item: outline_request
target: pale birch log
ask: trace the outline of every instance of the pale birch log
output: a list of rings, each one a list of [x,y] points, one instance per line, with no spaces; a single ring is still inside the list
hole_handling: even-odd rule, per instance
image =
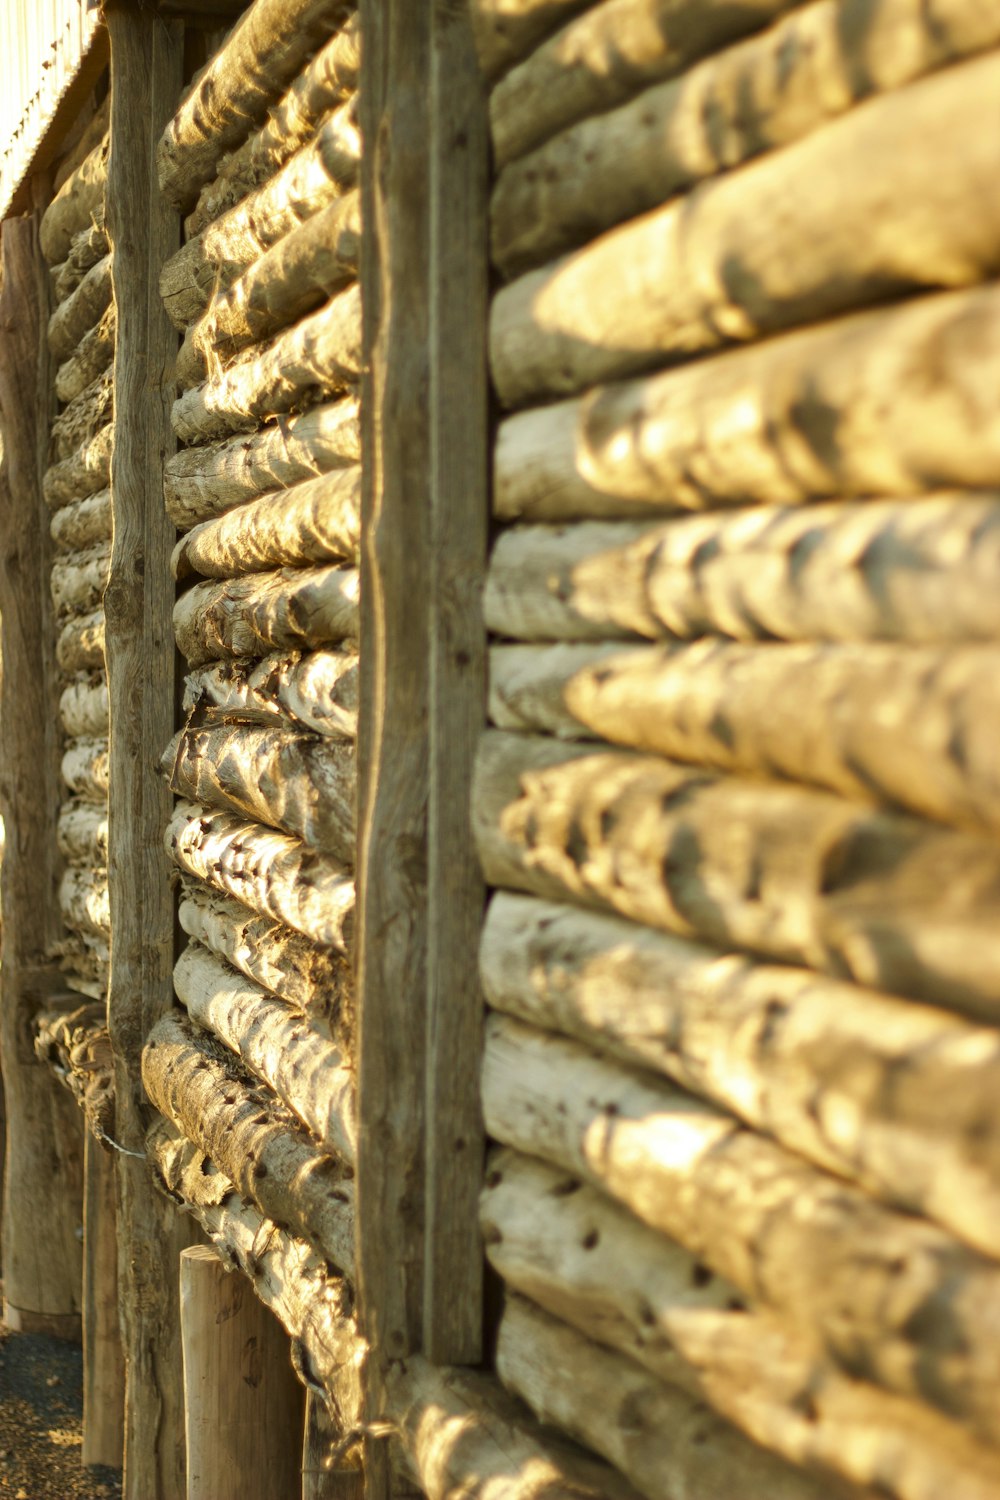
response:
[[[352,1288],[347,1281],[333,1273],[324,1259],[304,1239],[296,1237],[260,1212],[204,1152],[185,1140],[168,1121],[158,1120],[147,1136],[147,1152],[166,1187],[181,1207],[197,1219],[222,1259],[249,1277],[258,1296],[303,1349],[310,1375],[323,1389],[326,1402],[341,1431],[352,1431],[360,1418],[360,1384],[365,1348],[357,1329]]]
[[[87,231],[97,213],[102,211],[106,186],[109,142],[107,137],[94,148],[77,169],[63,184],[42,216],[39,232],[39,240],[42,253],[51,266],[63,262],[69,256],[75,235]]]
[[[354,1053],[354,988],[351,964],[342,953],[320,947],[292,929],[194,881],[184,880],[178,919],[185,933],[222,958],[247,977],[286,1002],[308,1018],[314,1027],[322,1028],[348,1058]]]
[[[177,1012],[163,1017],[152,1030],[142,1053],[142,1079],[150,1100],[186,1137],[212,1158],[240,1192],[265,1215],[309,1241],[337,1267],[350,1274],[353,1264],[353,1185],[341,1162],[317,1150],[301,1127],[273,1107],[269,1090],[248,1080],[227,1050]]]
[[[179,733],[164,755],[163,765],[172,790],[191,801],[219,807],[298,837],[310,848],[332,857],[343,867],[353,867],[355,856],[355,809],[357,785],[354,743],[317,737],[292,730],[239,725],[213,728],[189,728]]]
[[[50,524],[50,533],[57,550],[61,552],[79,552],[93,547],[98,543],[110,544],[112,533],[112,522],[110,490],[104,489],[86,498],[71,502],[55,513]]]
[[[43,477],[43,491],[46,502],[54,511],[77,500],[86,499],[107,486],[110,473],[110,460],[113,443],[113,426],[108,424],[82,443],[77,450],[48,469]]]
[[[603,113],[648,85],[683,72],[694,62],[738,37],[761,28],[795,4],[795,0],[656,0],[601,0],[544,41],[496,85],[490,96],[490,121],[496,165],[501,167],[582,118]]]
[[[259,126],[276,98],[354,8],[350,0],[255,0],[185,97],[160,139],[156,153],[160,189],[171,204],[181,209],[193,200],[204,183],[213,177],[222,154],[245,141],[255,126]]]
[[[315,137],[302,146],[276,174],[182,246],[164,267],[160,277],[160,290],[170,318],[180,330],[202,313],[216,288],[228,286],[236,276],[277,242],[355,184],[360,156],[360,141],[353,99],[323,121]]]
[[[356,636],[358,625],[358,572],[351,568],[329,567],[306,569],[289,569],[222,582],[197,584],[180,597],[173,612],[177,646],[193,668],[226,656],[258,657],[276,649],[308,649]]]
[[[646,379],[597,390],[582,399],[519,414],[501,424],[495,462],[494,509],[499,519],[557,520],[628,514],[623,505],[702,510],[719,504],[796,503],[817,497],[910,494],[944,486],[995,486],[1000,466],[1000,423],[983,396],[1000,374],[1000,290],[994,286],[914,300],[900,307],[864,313]]]
[[[418,1354],[394,1365],[389,1375],[390,1401],[400,1428],[407,1468],[428,1500],[558,1500],[637,1500],[636,1492],[620,1474],[550,1429],[542,1429],[525,1407],[505,1392],[493,1376],[471,1369],[435,1366]]]
[[[88,271],[68,298],[58,306],[50,319],[48,327],[48,343],[51,354],[61,362],[71,355],[85,334],[97,324],[111,303],[111,257],[107,255]]]
[[[173,406],[173,427],[179,439],[190,443],[254,427],[266,418],[287,412],[311,399],[348,390],[360,377],[360,290],[356,284],[290,328],[283,331],[262,351],[251,350],[196,389],[183,393]]]
[[[62,780],[72,792],[87,801],[106,807],[108,788],[108,738],[81,739],[71,742],[63,754],[61,765]]]
[[[88,933],[72,932],[60,942],[52,955],[58,958],[59,968],[67,977],[68,984],[79,994],[107,1003],[110,957],[107,939]]]
[[[113,1065],[104,1004],[81,1004],[79,995],[58,996],[46,1003],[35,1019],[34,1051],[39,1060],[47,1065],[73,1096],[83,1113],[87,1129],[96,1139],[106,1141],[113,1128],[114,1110]]]
[[[106,863],[108,831],[107,820],[107,808],[93,803],[71,801],[63,804],[59,811],[57,826],[57,842],[60,853],[71,864],[98,867]]]
[[[99,609],[93,613],[71,618],[61,630],[57,640],[56,651],[58,666],[68,675],[81,671],[104,667],[104,611]]]
[[[54,419],[51,434],[51,458],[54,465],[68,459],[75,461],[79,450],[86,448],[111,419],[113,404],[113,387],[110,370],[105,370]]]
[[[79,676],[64,689],[60,698],[60,721],[65,734],[70,737],[107,735],[109,707],[107,681],[103,675],[88,674]]]
[[[353,938],[355,892],[353,880],[332,862],[321,859],[298,840],[223,812],[179,802],[164,836],[168,853],[181,870],[257,912],[281,922],[319,944],[346,953]]]
[[[618,1201],[650,1227],[676,1241],[749,1297],[775,1309],[805,1335],[815,1334],[849,1372],[930,1404],[996,1442],[1000,1426],[994,1396],[1000,1361],[995,1334],[1000,1311],[1000,1267],[962,1246],[934,1225],[890,1210],[700,1101],[647,1075],[605,1061],[567,1041],[494,1015],[488,1023],[483,1079],[486,1128],[499,1141],[575,1174]]]
[[[302,727],[339,739],[355,739],[357,731],[358,699],[358,658],[355,652],[317,651],[305,655],[297,652],[269,656],[256,663],[223,661],[200,668],[185,679],[183,705],[186,712],[196,709],[204,722],[247,722],[268,723],[276,727]]]
[[[482,1205],[482,1226],[489,1259],[507,1284],[588,1336],[631,1357],[663,1379],[704,1400],[753,1439],[789,1461],[874,1490],[892,1500],[992,1500],[1000,1480],[999,1456],[923,1403],[844,1376],[810,1338],[766,1312],[748,1311],[735,1289],[678,1246],[658,1235],[598,1192],[540,1162],[504,1149],[491,1158]]]
[[[54,562],[50,577],[50,590],[53,603],[58,614],[63,616],[68,611],[91,611],[99,604],[108,581],[110,561],[110,541]]]
[[[277,567],[302,567],[338,560],[357,560],[360,544],[360,466],[355,464],[249,501],[193,528],[177,543],[172,562],[174,577],[182,580],[194,573],[216,578],[227,578]]]
[[[588,5],[589,0],[472,0],[470,10],[476,50],[481,69],[487,79],[491,80],[531,51],[549,34]]]
[[[778,1500],[847,1500],[843,1486],[796,1470],[751,1442],[688,1393],[663,1382],[626,1357],[598,1345],[520,1296],[508,1294],[499,1334],[496,1368],[506,1386],[526,1402],[540,1420],[565,1431],[616,1465],[649,1500],[661,1500],[664,1495],[683,1495],[686,1500],[716,1500],[720,1495],[759,1494]]]
[[[609,643],[558,643],[542,645],[492,645],[489,651],[488,689],[488,719],[495,727],[507,730],[532,730],[571,740],[612,737],[605,733],[592,730],[570,710],[566,701],[568,686],[589,669],[599,675],[603,661],[609,661],[609,670],[623,659],[619,647]]]
[[[636,539],[633,529],[623,530],[625,545],[613,548],[610,524],[562,540],[554,534],[538,539],[539,527],[510,532],[499,542],[493,563],[501,581],[488,594],[490,624],[500,633],[516,636],[536,633],[542,621],[547,633],[567,637],[624,636],[689,639],[715,633],[743,640],[836,641],[892,641],[928,645],[995,640],[1000,632],[1000,599],[994,586],[1000,537],[1000,494],[958,492],[909,501],[840,502],[808,507],[764,506],[672,520]],[[520,582],[511,573],[518,560],[526,564]],[[537,542],[541,555],[526,561]],[[566,566],[554,566],[561,551]]]
[[[323,1147],[352,1166],[356,1160],[357,1130],[354,1075],[338,1049],[302,1020],[302,1016],[241,975],[198,944],[188,944],[174,967],[175,992],[193,1020],[237,1054],[251,1074],[269,1086]]]
[[[68,927],[106,937],[110,934],[110,919],[106,869],[69,868],[64,873],[59,888],[59,906]]]
[[[748,950],[995,1021],[1000,967],[1000,933],[993,915],[1000,888],[1000,846],[994,841],[849,803],[827,793],[713,774],[652,757],[561,744],[551,739],[490,731],[481,742],[473,807],[476,842],[488,882],[604,908],[656,928]]]
[[[74,235],[67,257],[61,264],[52,267],[51,273],[56,302],[61,303],[72,293],[89,270],[108,253],[110,246],[109,238],[104,223],[103,201],[93,212],[91,223]]]
[[[348,19],[340,31],[322,46],[270,112],[265,124],[240,147],[220,160],[217,176],[202,188],[196,206],[184,222],[189,240],[275,175],[296,150],[308,143],[324,116],[354,93],[358,84],[360,60],[360,33],[357,12]]]
[[[485,995],[492,1007],[640,1067],[651,1068],[729,1111],[820,1166],[854,1181],[886,1202],[936,1220],[986,1255],[1000,1257],[997,1097],[1000,1090],[1000,1042],[995,1031],[970,1025],[955,1016],[800,969],[771,965],[565,906],[499,893],[490,907],[480,948],[480,970]]]
[[[809,134],[868,95],[899,87],[943,64],[1000,42],[1000,17],[974,0],[941,0],[930,13],[913,0],[847,0],[814,0],[762,33],[718,52],[680,77],[647,90],[617,109],[581,120],[501,172],[491,206],[493,260],[507,276],[552,258],[618,223],[652,209],[691,184]]]
[[[248,346],[263,341],[317,308],[356,279],[361,233],[359,193],[355,190],[324,207],[288,233],[249,265],[230,286],[214,295],[192,333],[193,345],[211,365],[215,359],[228,360]]]
[[[1000,54],[994,52],[862,105],[815,134],[612,231],[553,265],[528,273],[496,295],[491,312],[490,353],[492,374],[502,405],[513,407],[569,394],[683,358],[825,318],[911,291],[974,285],[1000,270],[1000,214],[982,208],[981,184],[1000,171],[1000,134],[978,129],[986,104],[1000,92]],[[935,143],[935,155],[909,149],[918,130]]]
[[[178,394],[201,384],[207,379],[209,369],[204,353],[194,345],[194,327],[188,327],[178,351],[174,367],[174,379]]]
[[[271,490],[287,488],[303,480],[360,461],[357,399],[349,397],[292,415],[251,434],[230,438],[203,447],[183,449],[166,460],[164,471],[164,495],[167,512],[181,531]]]
[[[72,356],[59,367],[55,379],[55,391],[59,400],[68,403],[78,396],[99,376],[108,369],[113,358],[117,321],[115,308],[113,304],[105,310],[97,324],[84,335]]]

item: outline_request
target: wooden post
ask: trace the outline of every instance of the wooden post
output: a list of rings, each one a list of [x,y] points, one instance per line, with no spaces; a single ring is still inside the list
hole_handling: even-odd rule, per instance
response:
[[[113,286],[119,324],[114,366],[115,436],[110,478],[115,537],[105,601],[107,663],[111,714],[109,816],[109,891],[113,934],[109,998],[109,1029],[115,1056],[116,1137],[126,1153],[119,1157],[119,1261],[121,1310],[126,1359],[125,1494],[128,1500],[179,1500],[184,1491],[183,1404],[176,1268],[179,1251],[191,1240],[187,1225],[154,1189],[143,1146],[149,1115],[139,1075],[142,1045],[154,1022],[172,1007],[173,908],[162,838],[172,800],[158,773],[158,759],[174,731],[175,661],[172,626],[173,587],[169,563],[174,534],[162,501],[162,467],[171,446],[169,379],[178,342],[157,293],[160,267],[179,244],[179,222],[158,196],[154,162],[155,143],[181,92],[182,28],[151,10],[123,4],[107,10],[112,56],[111,150],[108,177],[107,223],[113,249]]]
[[[298,1500],[300,1485],[299,1451],[292,1435],[303,1429],[303,1390],[292,1370],[288,1338],[280,1324],[256,1298],[249,1281],[239,1272],[229,1272],[212,1249],[195,1245],[180,1254],[180,1313],[183,1350],[185,1431],[187,1451],[187,1500],[249,1500],[257,1495],[272,1500]]]
[[[302,1500],[364,1500],[364,1473],[357,1465],[347,1467],[344,1462],[332,1457],[343,1435],[331,1421],[323,1403],[311,1391],[307,1394],[302,1456]]]
[[[114,1163],[108,1152],[102,1149],[88,1130],[85,1141],[83,1346],[84,1350],[83,1428],[82,1464],[121,1468],[123,1459],[125,1370],[118,1314],[118,1285],[115,1183]]]

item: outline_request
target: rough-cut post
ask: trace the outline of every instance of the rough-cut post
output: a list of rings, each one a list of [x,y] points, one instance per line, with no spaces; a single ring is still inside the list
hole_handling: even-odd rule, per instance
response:
[[[89,1129],[85,1137],[84,1264],[83,1331],[84,1344],[83,1441],[80,1459],[85,1466],[100,1465],[120,1468],[123,1460],[125,1373],[118,1313],[117,1247],[114,1161],[110,1152],[101,1148]]]
[[[109,1027],[115,1058],[118,1142],[133,1155],[119,1156],[121,1310],[127,1369],[124,1493],[131,1500],[180,1500],[184,1493],[182,1383],[176,1265],[189,1236],[185,1223],[154,1189],[144,1155],[147,1108],[140,1079],[141,1046],[151,1026],[172,1004],[173,911],[161,834],[170,812],[170,795],[158,775],[157,758],[173,732],[174,673],[169,562],[174,533],[162,504],[162,467],[171,445],[168,376],[175,354],[176,338],[159,302],[158,269],[177,244],[180,224],[157,195],[153,158],[156,136],[181,91],[182,29],[150,11],[121,6],[107,13],[112,51],[112,107],[108,202],[118,334],[115,356],[115,435],[111,471],[114,541],[105,605],[107,662],[111,713],[109,860],[115,941],[110,976]]]
[[[180,1308],[184,1371],[185,1421],[187,1452],[187,1500],[243,1500],[255,1494],[288,1500],[298,1491],[299,1456],[289,1435],[302,1425],[303,1393],[292,1370],[287,1334],[254,1294],[250,1283],[240,1272],[230,1272],[215,1251],[203,1245],[184,1250],[180,1257]]]
[[[361,1468],[356,1465],[348,1466],[335,1458],[334,1451],[342,1440],[343,1435],[328,1413],[323,1402],[311,1390],[307,1394],[305,1424],[303,1440],[301,1477],[302,1481],[301,1500],[364,1500],[364,1477]]]

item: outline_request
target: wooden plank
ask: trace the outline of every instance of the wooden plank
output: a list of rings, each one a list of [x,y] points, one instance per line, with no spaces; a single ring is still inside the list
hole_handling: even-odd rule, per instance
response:
[[[475,853],[470,820],[472,765],[485,718],[485,631],[481,605],[489,516],[489,439],[486,340],[488,297],[487,203],[489,150],[486,99],[466,7],[435,8],[432,60],[430,315],[431,319],[430,774],[428,848],[428,1018],[426,1088],[427,1142],[424,1351],[436,1363],[477,1364],[482,1356],[482,1257],[477,1205],[482,1175],[483,1143],[478,1080],[483,1010],[476,965],[485,890]]]
[[[169,563],[174,534],[162,502],[162,466],[171,447],[169,374],[176,352],[176,338],[159,301],[158,270],[179,243],[179,221],[161,202],[155,183],[154,150],[157,134],[174,107],[182,82],[182,28],[147,11],[121,6],[108,11],[112,56],[111,158],[109,163],[108,226],[114,251],[113,281],[119,324],[115,361],[115,439],[111,470],[114,541],[105,604],[107,657],[111,714],[109,853],[111,910],[115,936],[110,975],[109,1028],[115,1053],[118,1140],[126,1153],[119,1158],[121,1308],[127,1365],[124,1495],[130,1500],[181,1500],[185,1489],[183,1411],[176,1259],[190,1237],[185,1223],[154,1189],[144,1155],[146,1107],[139,1074],[142,1044],[153,1023],[172,1006],[173,911],[162,834],[170,812],[170,795],[158,774],[157,761],[173,730],[175,659],[171,623],[173,592]]]

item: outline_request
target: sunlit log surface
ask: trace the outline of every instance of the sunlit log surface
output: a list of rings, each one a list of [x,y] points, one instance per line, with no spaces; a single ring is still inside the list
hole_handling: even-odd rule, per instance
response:
[[[174,609],[174,625],[178,648],[193,667],[228,656],[255,657],[276,649],[307,649],[358,636],[358,574],[356,568],[332,567],[282,570],[272,573],[246,575],[237,579],[196,584],[180,597]]]
[[[110,562],[110,542],[106,541],[53,563],[50,578],[50,589],[52,600],[58,615],[63,618],[67,612],[91,611],[99,604],[108,581]]]
[[[60,852],[69,863],[97,868],[106,864],[108,843],[108,819],[106,806],[99,803],[66,801],[60,809],[57,824],[57,841]]]
[[[106,736],[108,729],[108,693],[106,679],[103,674],[86,674],[78,677],[64,688],[60,700],[60,722],[65,733],[70,737],[85,736]]]
[[[472,0],[470,10],[477,55],[484,75],[491,81],[512,64],[528,53],[548,34],[556,30],[574,15],[587,7],[589,0]]]
[[[86,273],[77,287],[55,310],[48,324],[48,342],[50,351],[58,360],[64,360],[70,356],[86,333],[96,325],[111,303],[111,257],[106,255]]]
[[[107,138],[96,146],[55,195],[42,217],[39,233],[40,246],[45,259],[52,265],[63,263],[69,255],[76,235],[87,232],[96,214],[102,210],[106,186],[109,144]]]
[[[110,934],[110,919],[106,869],[69,868],[64,873],[59,888],[59,904],[66,924],[71,928],[105,937]]]
[[[43,492],[47,503],[54,510],[78,500],[88,498],[107,486],[110,472],[110,458],[113,440],[113,427],[108,424],[83,441],[78,449],[62,459],[47,470],[43,478]]]
[[[108,741],[106,737],[72,741],[67,747],[62,757],[61,770],[63,780],[72,792],[86,800],[103,806],[106,801],[108,790]]]
[[[105,370],[82,393],[69,403],[65,409],[53,422],[51,433],[51,456],[54,465],[69,459],[76,461],[78,450],[89,446],[91,440],[107,425],[112,413],[113,395],[110,371]]]
[[[50,533],[57,550],[62,553],[83,551],[100,543],[110,543],[112,530],[110,490],[104,489],[86,498],[71,502],[55,513],[50,524]]]
[[[56,654],[59,666],[68,675],[79,671],[104,667],[104,619],[103,610],[99,609],[91,613],[70,618],[62,628],[57,639]]]
[[[56,303],[62,303],[80,283],[86,273],[108,253],[111,244],[104,226],[103,204],[94,210],[93,221],[73,236],[69,252],[65,260],[51,269]]]
[[[267,656],[255,662],[231,660],[208,664],[190,673],[184,681],[184,711],[197,709],[200,719],[207,723],[244,722],[307,728],[330,737],[354,739],[357,731],[358,695],[358,657],[355,651],[318,650],[307,653],[294,652]]]

